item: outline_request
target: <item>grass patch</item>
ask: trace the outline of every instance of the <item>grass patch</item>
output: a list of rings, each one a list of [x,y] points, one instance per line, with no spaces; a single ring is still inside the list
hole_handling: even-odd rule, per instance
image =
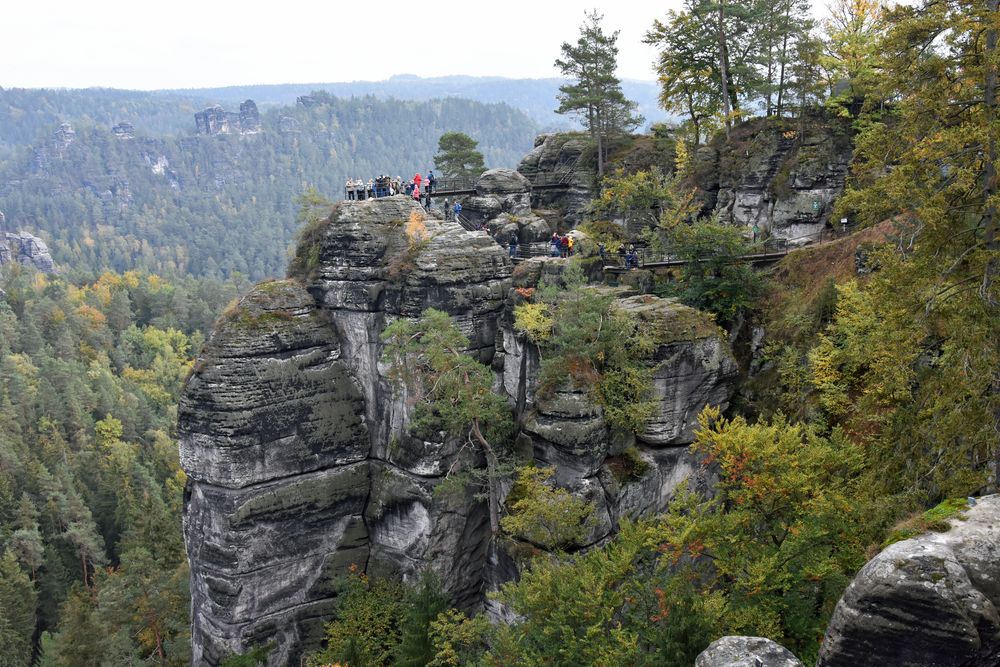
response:
[[[946,532],[951,528],[949,520],[953,518],[964,519],[962,512],[970,507],[966,498],[951,498],[943,501],[936,506],[922,513],[912,515],[895,525],[886,540],[882,543],[881,548],[885,548],[892,544],[929,532]]]

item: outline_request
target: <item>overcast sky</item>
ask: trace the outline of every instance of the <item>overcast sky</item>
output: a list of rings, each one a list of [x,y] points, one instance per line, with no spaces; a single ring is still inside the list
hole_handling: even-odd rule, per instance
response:
[[[586,10],[595,8],[604,14],[605,31],[620,30],[619,77],[653,80],[652,63],[656,51],[640,42],[647,28],[681,0],[603,2],[567,0],[514,0],[483,2],[472,0],[436,0],[432,2],[365,1],[241,0],[7,0],[0,15],[0,87],[105,87],[149,89],[276,83],[302,83],[384,79],[394,74],[409,73],[426,77],[453,74],[540,78],[559,75],[553,64],[562,42],[576,40]]]

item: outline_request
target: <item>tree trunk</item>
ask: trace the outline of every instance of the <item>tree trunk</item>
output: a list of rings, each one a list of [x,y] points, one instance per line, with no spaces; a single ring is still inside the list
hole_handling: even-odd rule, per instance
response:
[[[997,99],[997,71],[995,63],[998,44],[998,31],[992,27],[986,32],[984,61],[986,68],[984,86],[985,127],[987,136],[986,159],[983,176],[983,210],[984,242],[987,250],[994,251],[1000,249],[1000,225],[998,221],[996,207],[992,201],[997,191],[997,149],[995,131]],[[990,257],[985,268],[983,283],[980,290],[982,298],[992,301],[990,290],[998,267],[995,257]],[[1000,6],[1000,0],[988,0],[988,21],[991,25]]]
[[[781,53],[779,81],[777,103],[776,115],[780,118],[782,114],[782,103],[785,84],[785,73],[787,58],[787,46],[789,30],[789,16],[791,0],[788,0],[786,6],[782,47]]]
[[[727,141],[730,137],[731,123],[731,113],[732,109],[730,103],[729,78],[728,55],[727,51],[725,30],[724,23],[724,0],[720,0],[718,8],[718,20],[717,31],[719,46],[719,57],[721,81],[721,93],[723,104],[723,110],[725,122],[725,130]]]
[[[499,495],[497,475],[498,460],[490,444],[481,433],[478,420],[474,420],[472,424],[472,433],[483,447],[487,463],[487,487],[488,505],[491,533],[495,535],[499,529]]]

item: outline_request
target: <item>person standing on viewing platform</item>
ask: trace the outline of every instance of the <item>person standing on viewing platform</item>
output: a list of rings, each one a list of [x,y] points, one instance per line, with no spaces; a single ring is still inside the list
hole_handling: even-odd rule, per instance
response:
[[[430,186],[428,181],[427,189],[425,193],[425,202],[424,206],[425,210],[430,211],[432,206]]]
[[[347,198],[349,200],[354,200],[355,198],[354,184],[352,179],[348,178],[346,182],[345,187]]]
[[[428,174],[427,181],[427,190],[428,194],[432,193],[436,183],[436,178],[431,169]]]
[[[517,255],[517,251],[519,240],[516,232],[512,232],[509,241],[509,255],[513,260]]]
[[[419,205],[421,197],[420,188],[418,183],[414,183],[413,191],[412,192],[412,196],[417,202]]]
[[[413,181],[415,189],[420,190],[423,180],[421,174],[417,173],[414,177]]]

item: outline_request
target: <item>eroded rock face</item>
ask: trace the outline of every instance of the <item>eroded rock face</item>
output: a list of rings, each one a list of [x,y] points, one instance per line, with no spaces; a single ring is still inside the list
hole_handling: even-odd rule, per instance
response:
[[[695,667],[802,667],[802,663],[789,651],[772,640],[760,637],[727,636],[719,639],[708,646],[696,659]]]
[[[980,499],[959,518],[950,520],[951,529],[946,532],[926,534],[890,545],[873,559],[859,572],[838,603],[826,633],[817,664],[822,667],[861,665],[990,667],[1000,664],[1000,497],[994,495]]]
[[[561,208],[565,220],[572,226],[579,224],[593,197],[596,178],[595,170],[586,164],[587,140],[582,134],[541,134],[536,138],[534,147],[522,160],[517,170],[529,179],[538,178],[540,174],[549,182],[566,180],[568,187],[564,189],[549,190],[539,189],[532,193],[532,206],[536,208]]]
[[[852,155],[849,128],[829,118],[810,117],[794,126],[763,118],[735,127],[731,140],[727,143],[721,135],[696,153],[694,164],[695,179],[701,191],[706,212],[716,211],[722,221],[750,229],[756,224],[761,231],[793,244],[803,244],[817,240],[816,235],[827,225],[833,203],[843,190]]]
[[[690,418],[709,400],[725,404],[731,391],[722,335],[703,315],[656,297],[622,297],[621,302],[659,332],[660,346],[654,360],[658,397],[664,409],[637,438],[613,432],[585,391],[568,387],[544,398],[537,397],[538,350],[511,327],[512,266],[506,252],[486,235],[428,217],[409,197],[337,203],[327,221],[309,230],[297,251],[292,279],[259,284],[219,321],[185,389],[178,422],[182,464],[189,478],[184,522],[191,569],[194,664],[215,666],[228,654],[274,641],[270,666],[296,664],[302,654],[318,647],[336,604],[338,580],[354,565],[372,575],[410,579],[429,567],[439,575],[454,604],[469,610],[484,605],[483,593],[517,576],[515,563],[491,537],[487,509],[471,490],[435,493],[453,464],[481,466],[473,451],[436,433],[413,433],[409,427],[411,407],[401,389],[390,385],[382,359],[381,332],[397,317],[417,318],[429,306],[448,312],[470,340],[470,351],[496,371],[496,390],[507,396],[522,426],[516,447],[538,463],[557,466],[556,482],[596,504],[596,522],[581,546],[597,544],[613,535],[620,520],[662,510],[678,484],[699,469],[687,447]],[[532,260],[528,280],[557,274],[566,262]],[[690,397],[680,396],[679,387],[693,390]]]
[[[249,99],[240,104],[240,112],[228,112],[220,105],[209,107],[195,114],[196,130],[198,134],[212,135],[223,134],[236,134],[245,135],[258,133],[262,129],[258,109],[254,101]]]
[[[39,271],[50,275],[57,273],[54,263],[46,243],[40,238],[26,232],[5,232],[0,235],[0,266],[9,263],[14,262],[33,267]],[[0,220],[0,227],[2,227],[2,220]]]

